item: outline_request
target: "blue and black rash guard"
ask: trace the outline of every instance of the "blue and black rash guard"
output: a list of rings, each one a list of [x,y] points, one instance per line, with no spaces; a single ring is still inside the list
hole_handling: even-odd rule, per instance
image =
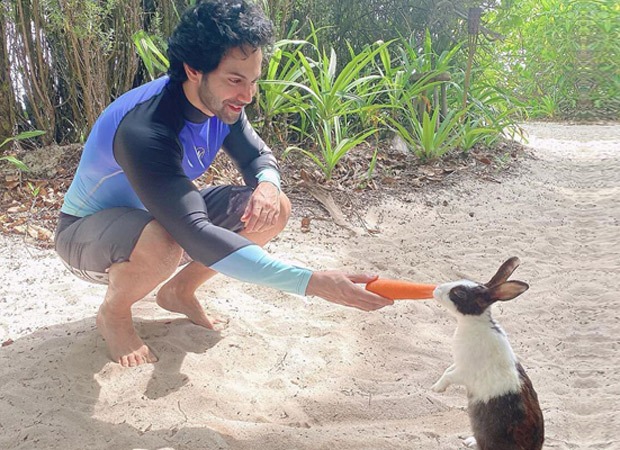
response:
[[[219,272],[240,280],[268,286],[304,296],[312,271],[284,263],[271,257],[259,246],[232,231],[213,225],[209,220],[203,198],[192,182],[207,170],[221,147],[226,152],[240,170],[247,185],[254,188],[260,181],[269,181],[279,186],[279,174],[277,164],[270,150],[254,131],[243,112],[236,124],[228,125],[216,118],[207,116],[188,102],[180,83],[170,81],[168,77],[163,77],[127,92],[109,105],[96,122],[86,143],[76,175],[66,195],[61,211],[66,214],[83,217],[104,209],[116,207],[129,207],[147,210],[154,216],[193,259]]]

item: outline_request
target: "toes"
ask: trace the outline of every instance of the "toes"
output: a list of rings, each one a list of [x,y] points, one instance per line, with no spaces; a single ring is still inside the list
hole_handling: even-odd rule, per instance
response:
[[[158,357],[154,355],[150,350],[145,358],[145,362],[148,363],[154,363],[158,361]]]
[[[134,352],[127,355],[124,355],[116,361],[123,367],[137,367],[137,366],[149,363],[154,363],[158,361],[158,357],[156,356],[146,347],[146,350]]]
[[[129,367],[135,367],[139,365],[140,363],[141,358],[138,357],[134,354],[130,354],[127,358]]]
[[[216,331],[220,331],[225,329],[229,324],[230,323],[230,319],[217,318],[214,318],[212,322],[212,323],[211,327],[207,327],[209,328]]]

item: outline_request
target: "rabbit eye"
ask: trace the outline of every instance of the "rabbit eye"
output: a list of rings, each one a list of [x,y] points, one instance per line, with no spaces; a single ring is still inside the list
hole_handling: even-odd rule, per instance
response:
[[[467,294],[465,290],[459,287],[453,289],[451,293],[454,300],[462,301],[466,300],[467,296]]]

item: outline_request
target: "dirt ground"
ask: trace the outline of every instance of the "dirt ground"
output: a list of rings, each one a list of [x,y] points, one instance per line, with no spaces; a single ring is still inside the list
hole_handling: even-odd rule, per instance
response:
[[[139,333],[161,359],[158,363],[125,370],[107,359],[104,342],[96,332],[95,315],[106,288],[81,282],[66,271],[52,251],[26,244],[22,238],[0,234],[0,373],[0,449],[133,449],[328,450],[462,449],[461,439],[470,435],[464,388],[454,386],[439,395],[429,389],[451,362],[451,337],[456,325],[449,315],[432,301],[399,301],[393,306],[370,314],[333,305],[316,298],[302,298],[220,277],[200,289],[201,302],[211,314],[230,319],[227,327],[218,332],[205,330],[156,307],[153,294],[133,307]],[[306,227],[307,205],[299,204],[289,228],[266,249],[279,258],[316,269],[339,268],[426,283],[437,283],[464,278],[486,281],[505,259],[516,254],[523,263],[512,277],[530,283],[530,290],[513,302],[494,307],[494,317],[503,326],[537,390],[546,422],[546,449],[619,449],[620,417],[620,302],[620,125],[526,124],[531,155],[510,170],[484,177],[449,178],[430,187],[384,194],[358,209],[348,230],[316,216]]]

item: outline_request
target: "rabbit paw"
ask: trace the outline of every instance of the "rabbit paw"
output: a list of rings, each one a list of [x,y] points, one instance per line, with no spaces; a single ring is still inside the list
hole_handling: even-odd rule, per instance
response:
[[[438,393],[443,392],[447,389],[448,385],[443,379],[441,379],[431,386],[431,390]]]
[[[476,439],[472,436],[468,438],[463,440],[463,444],[468,448],[475,449],[477,449],[477,444]]]

